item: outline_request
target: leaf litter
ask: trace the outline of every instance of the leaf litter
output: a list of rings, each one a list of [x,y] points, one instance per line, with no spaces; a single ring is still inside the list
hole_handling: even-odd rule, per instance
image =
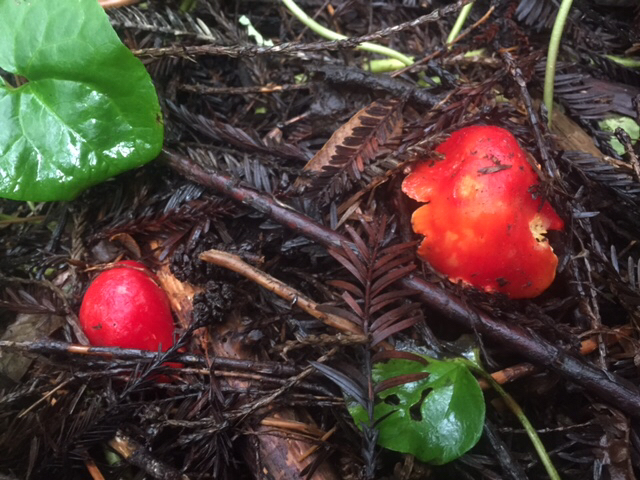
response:
[[[365,36],[414,56],[419,63],[395,79],[363,69],[370,56],[348,43],[325,42],[296,21],[276,2],[249,3],[197,1],[187,13],[176,0],[109,10],[111,24],[150,71],[165,111],[166,137],[162,159],[88,190],[76,200],[63,204],[0,202],[0,350],[30,358],[26,371],[0,377],[0,474],[8,478],[106,478],[133,475],[161,478],[257,478],[265,472],[277,478],[425,478],[528,478],[542,478],[544,471],[524,431],[491,391],[485,391],[487,420],[480,442],[462,457],[442,466],[424,465],[409,456],[377,448],[376,424],[357,430],[331,375],[354,393],[365,410],[376,406],[372,369],[378,350],[409,344],[419,354],[441,359],[460,353],[455,340],[469,333],[486,369],[495,373],[535,426],[561,477],[633,479],[640,472],[638,433],[638,316],[640,275],[637,152],[617,153],[598,121],[611,114],[638,115],[638,73],[611,61],[609,56],[638,55],[640,13],[632,7],[577,1],[563,38],[556,95],[551,132],[539,104],[548,37],[557,6],[546,0],[499,1],[490,16],[447,50],[441,47],[455,19],[455,8],[415,3],[300,2],[306,12],[351,37]],[[409,217],[413,208],[398,189],[410,163],[429,153],[453,131],[476,122],[508,128],[540,166],[541,190],[569,225],[550,239],[560,258],[557,280],[541,298],[516,302],[453,285],[414,257]],[[178,347],[164,354],[87,347],[79,336],[75,316],[95,266],[137,255],[160,277],[171,298],[180,336]],[[29,326],[18,315],[58,316],[65,320],[61,326],[12,337],[10,328]],[[240,261],[235,272],[201,260],[206,251],[221,251]],[[238,19],[242,13],[274,48],[258,45]],[[468,25],[480,20],[490,5],[476,1]],[[407,376],[384,381],[396,389],[419,377]],[[450,12],[413,26],[409,22],[435,11]],[[160,371],[172,377],[170,384],[149,381]],[[442,77],[442,83],[424,87],[421,76]],[[278,287],[268,291],[258,285],[274,279]],[[163,370],[166,361],[181,363],[181,369]],[[348,325],[353,334],[341,333],[335,326]],[[409,24],[387,35],[384,28]],[[312,313],[296,305],[304,298]],[[327,327],[326,315],[340,319]]]

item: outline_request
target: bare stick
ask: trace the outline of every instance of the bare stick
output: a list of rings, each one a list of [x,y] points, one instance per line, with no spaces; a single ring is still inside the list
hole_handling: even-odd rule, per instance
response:
[[[91,476],[93,480],[105,480],[105,478],[102,474],[95,462],[92,458],[86,458],[85,461],[85,465]]]
[[[239,256],[216,250],[209,250],[200,255],[201,260],[226,268],[240,274],[273,293],[298,306],[306,312],[328,325],[341,331],[359,335],[362,335],[362,331],[353,323],[346,319],[333,314],[322,312],[317,309],[318,305],[301,293],[275,278],[244,262]]]

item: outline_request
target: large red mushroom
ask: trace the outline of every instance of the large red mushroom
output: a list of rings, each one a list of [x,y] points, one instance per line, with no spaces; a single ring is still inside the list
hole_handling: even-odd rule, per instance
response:
[[[562,230],[564,223],[548,202],[543,201],[538,195],[538,177],[512,134],[505,129],[491,126],[473,126],[458,130],[435,150],[445,157],[441,159],[432,158],[420,163],[403,181],[402,191],[416,201],[426,203],[412,214],[412,224],[415,232],[425,236],[417,253],[432,266],[454,282],[460,281],[489,292],[501,292],[512,298],[532,298],[542,293],[554,281],[558,260],[545,236],[548,230]]]

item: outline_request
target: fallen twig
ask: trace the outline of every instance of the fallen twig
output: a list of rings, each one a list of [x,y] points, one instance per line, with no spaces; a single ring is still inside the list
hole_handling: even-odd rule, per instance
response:
[[[120,454],[127,462],[138,467],[148,474],[153,478],[161,480],[188,480],[189,477],[154,457],[144,447],[122,432],[120,430],[108,443],[110,447]]]
[[[348,320],[333,314],[323,312],[317,309],[317,304],[299,292],[277,279],[244,262],[239,256],[217,250],[209,250],[200,255],[201,260],[226,268],[242,275],[266,289],[296,305],[309,314],[325,323],[341,331],[358,335],[362,335],[361,329]]]

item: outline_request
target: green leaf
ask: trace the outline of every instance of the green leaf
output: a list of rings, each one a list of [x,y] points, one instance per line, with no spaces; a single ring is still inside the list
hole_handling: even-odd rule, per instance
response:
[[[457,458],[474,446],[480,438],[484,422],[485,406],[483,395],[477,381],[465,366],[454,361],[439,361],[422,355],[428,363],[424,365],[406,359],[395,359],[375,365],[373,375],[376,383],[403,375],[427,372],[431,375],[425,379],[405,384],[382,391],[379,395],[381,401],[376,404],[373,415],[376,420],[389,415],[378,424],[380,445],[391,450],[415,455],[421,461],[436,464],[444,464]],[[355,402],[348,402],[349,411],[358,427],[367,423],[367,412]]]
[[[105,13],[96,0],[0,0],[0,68],[20,76],[28,82],[16,88],[0,83],[0,196],[17,200],[44,201],[72,199],[84,189],[117,174],[144,164],[157,156],[162,146],[163,128],[160,108],[153,84],[142,63],[120,42]]]

